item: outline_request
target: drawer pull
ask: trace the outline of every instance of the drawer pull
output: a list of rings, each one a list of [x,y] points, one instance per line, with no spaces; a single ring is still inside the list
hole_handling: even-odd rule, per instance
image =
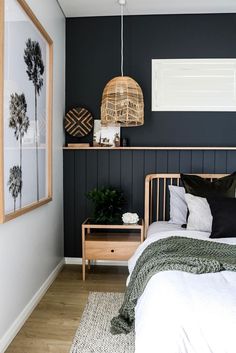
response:
[[[112,248],[111,252],[114,253],[114,250]]]

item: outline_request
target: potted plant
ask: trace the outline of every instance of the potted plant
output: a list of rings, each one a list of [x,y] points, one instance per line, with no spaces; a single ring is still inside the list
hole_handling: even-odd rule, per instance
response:
[[[103,187],[98,189],[96,188],[87,193],[88,199],[92,201],[94,205],[94,219],[96,223],[101,224],[112,224],[121,221],[122,209],[125,202],[125,199],[122,191],[119,190],[112,187]]]

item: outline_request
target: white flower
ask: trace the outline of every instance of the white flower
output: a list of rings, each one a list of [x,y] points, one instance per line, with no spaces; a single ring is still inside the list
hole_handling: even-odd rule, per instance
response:
[[[139,217],[137,213],[125,213],[122,215],[122,219],[125,224],[135,224],[139,221]]]

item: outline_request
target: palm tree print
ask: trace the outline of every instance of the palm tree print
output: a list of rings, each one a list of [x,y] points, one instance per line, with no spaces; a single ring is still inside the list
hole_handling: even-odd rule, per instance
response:
[[[37,100],[43,85],[44,64],[43,62],[41,48],[37,41],[33,41],[29,38],[26,43],[26,47],[24,51],[24,60],[27,67],[26,73],[27,73],[29,80],[33,82],[34,87],[35,103],[35,134],[36,156],[36,172],[37,194],[37,199],[39,202],[39,176],[38,153],[38,123]]]
[[[10,112],[9,127],[13,129],[16,140],[19,141],[20,147],[20,168],[22,174],[22,140],[29,127],[30,123],[29,124],[29,119],[26,115],[27,111],[27,105],[24,93],[20,94],[14,93],[16,94],[11,94],[10,99],[10,103],[9,108]],[[22,206],[22,188],[21,186],[20,195],[20,209]],[[23,182],[22,185],[23,187]]]
[[[9,187],[9,191],[11,195],[14,200],[14,213],[16,210],[16,200],[21,192],[22,186],[22,174],[21,167],[19,166],[12,166],[14,167],[10,168],[10,173],[8,183]]]

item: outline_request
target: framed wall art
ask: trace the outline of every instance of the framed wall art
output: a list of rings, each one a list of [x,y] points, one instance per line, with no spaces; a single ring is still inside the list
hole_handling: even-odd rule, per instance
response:
[[[102,126],[101,121],[102,120],[94,120],[93,144],[94,147],[107,147],[111,148],[116,147],[120,147],[120,127],[118,126]]]
[[[24,0],[0,0],[0,85],[0,197],[0,223],[8,221],[48,202],[52,199],[52,114],[52,90],[53,42]]]
[[[232,58],[230,59],[156,59],[152,60],[152,111],[236,111],[235,76],[236,78],[236,60]]]

